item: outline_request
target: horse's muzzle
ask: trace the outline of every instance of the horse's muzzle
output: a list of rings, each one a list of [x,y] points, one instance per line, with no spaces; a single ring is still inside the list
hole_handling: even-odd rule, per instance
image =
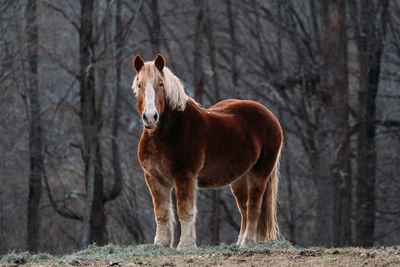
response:
[[[159,116],[158,116],[157,112],[153,114],[149,114],[143,113],[142,118],[144,125],[146,129],[155,129],[157,126],[159,120]]]

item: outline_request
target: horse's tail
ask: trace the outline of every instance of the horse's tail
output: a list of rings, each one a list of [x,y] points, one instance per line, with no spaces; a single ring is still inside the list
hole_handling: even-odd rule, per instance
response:
[[[279,163],[281,151],[279,150],[275,165],[270,175],[269,175],[265,191],[263,196],[262,203],[261,212],[258,223],[257,232],[257,242],[259,242],[271,239],[276,239],[280,237],[280,234],[277,219],[277,197],[278,193],[279,171]]]

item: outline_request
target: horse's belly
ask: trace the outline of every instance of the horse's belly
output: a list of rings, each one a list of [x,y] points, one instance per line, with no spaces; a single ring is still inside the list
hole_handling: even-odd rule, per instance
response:
[[[201,188],[212,188],[225,186],[231,184],[232,182],[246,174],[251,168],[254,164],[254,160],[245,161],[228,163],[223,161],[210,164],[205,164],[201,171],[199,172],[198,177],[198,186]]]
[[[252,139],[250,134],[230,127],[221,128],[221,127],[213,139],[208,141],[208,146],[205,153],[203,168],[198,172],[198,186],[205,188],[219,187],[228,185],[248,172],[254,166],[259,156],[260,148],[257,141]]]
[[[220,175],[217,177],[221,179],[216,179],[216,177],[210,176],[204,176],[204,175],[198,177],[198,187],[201,188],[214,188],[226,186],[230,184],[239,177],[236,176],[222,177],[222,180]]]

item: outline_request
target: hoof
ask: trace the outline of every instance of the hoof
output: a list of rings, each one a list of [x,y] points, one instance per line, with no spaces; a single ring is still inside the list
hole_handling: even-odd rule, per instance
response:
[[[161,240],[155,240],[154,243],[154,245],[162,246],[166,248],[171,248],[172,246],[171,242],[169,241],[163,240],[165,241]]]
[[[246,247],[244,246],[252,244],[256,243],[256,240],[251,240],[253,239],[244,238],[246,239],[243,239],[240,245],[240,247]]]
[[[195,248],[197,247],[195,243],[179,243],[177,247],[177,250],[184,250],[188,249]]]

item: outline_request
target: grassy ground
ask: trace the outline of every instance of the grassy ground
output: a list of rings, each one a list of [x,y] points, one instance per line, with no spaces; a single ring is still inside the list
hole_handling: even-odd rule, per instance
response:
[[[103,247],[91,246],[85,250],[61,257],[57,257],[47,254],[11,253],[3,256],[0,260],[0,266],[93,266],[192,266],[253,266],[400,266],[400,247],[388,247],[364,249],[360,248],[342,248],[338,249],[314,248],[305,249],[293,247],[288,241],[275,241],[252,245],[245,248],[240,248],[235,245],[223,245],[211,247],[204,247],[179,252],[175,249],[167,249],[152,245],[143,245],[123,247],[109,244]]]

